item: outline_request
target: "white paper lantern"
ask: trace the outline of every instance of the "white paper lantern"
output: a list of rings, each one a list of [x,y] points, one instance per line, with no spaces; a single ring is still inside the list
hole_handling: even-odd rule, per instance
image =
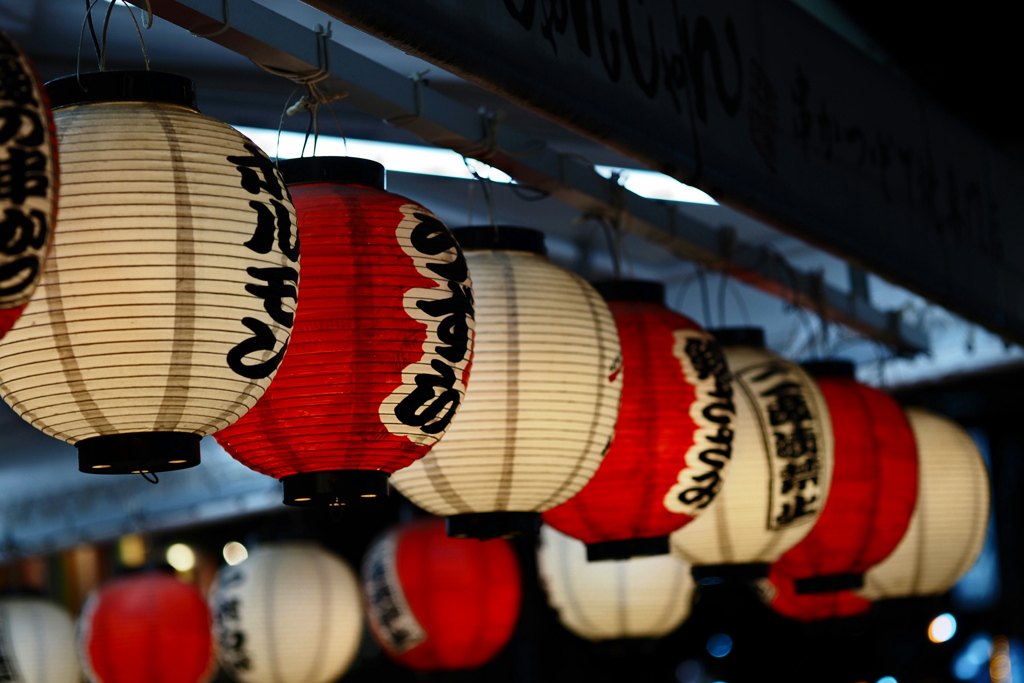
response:
[[[538,554],[538,570],[550,605],[556,610],[563,625],[581,637],[594,641],[630,638],[656,638],[664,636],[678,628],[690,614],[695,588],[689,565],[677,557],[665,555],[596,562],[588,562],[584,543],[545,525],[541,533],[541,544]]]
[[[444,438],[423,458],[392,476],[392,484],[413,502],[435,514],[448,517],[448,534],[484,538],[537,529],[540,513],[570,498],[590,479],[605,454],[613,434],[622,383],[620,348],[615,323],[604,300],[587,282],[545,259],[542,233],[524,228],[462,228],[453,231],[466,253],[474,286],[476,321],[475,355],[465,400]]]
[[[904,537],[894,551],[883,561],[866,572],[864,588],[857,592],[869,600],[941,594],[950,589],[973,565],[984,543],[989,518],[990,498],[988,472],[980,451],[968,433],[953,421],[919,408],[910,408],[905,411],[917,442],[919,475],[917,504]]]
[[[833,469],[832,429],[827,408],[814,380],[797,365],[766,349],[760,329],[743,328],[712,331],[724,350],[733,377],[736,413],[731,470],[726,484],[702,515],[671,535],[672,552],[694,565],[696,573],[751,578],[766,576],[767,566],[806,536],[825,503]]]
[[[262,546],[252,551],[247,560],[238,565],[223,567],[219,572],[210,597],[218,659],[225,670],[239,683],[330,683],[338,679],[354,661],[362,635],[363,617],[359,585],[355,573],[344,561],[313,543],[290,542]]]
[[[28,311],[4,340],[0,361],[0,392],[19,415],[45,433],[77,445],[82,472],[113,473],[178,469],[199,463],[199,439],[231,423],[250,408],[267,388],[285,351],[292,324],[298,274],[298,240],[290,198],[278,172],[266,155],[233,128],[196,112],[191,81],[176,76],[146,72],[104,72],[50,82],[62,166],[59,226],[46,272]]]
[[[0,681],[10,681],[14,683],[79,683],[81,672],[78,659],[74,624],[69,614],[61,607],[41,598],[29,597],[9,597],[0,599]]]

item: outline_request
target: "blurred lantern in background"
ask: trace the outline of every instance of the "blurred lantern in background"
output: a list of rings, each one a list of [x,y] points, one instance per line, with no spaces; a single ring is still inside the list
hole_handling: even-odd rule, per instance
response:
[[[782,615],[808,622],[866,612],[870,604],[851,592],[863,585],[863,574],[891,553],[906,531],[916,502],[918,470],[914,436],[901,407],[890,396],[853,380],[853,364],[838,362],[822,362],[804,365],[818,383],[827,405],[833,430],[835,468],[829,493],[822,512],[810,533],[771,566],[767,594],[772,608]]]
[[[196,587],[181,582],[169,573],[151,572],[112,580],[92,594],[83,609],[79,623],[79,648],[87,678],[93,683],[202,683],[212,679],[216,664],[210,632],[210,611]]]
[[[919,478],[917,504],[906,532],[896,549],[884,560],[867,571],[864,586],[858,594],[873,601],[891,598],[942,594],[949,590],[974,564],[984,543],[989,516],[990,501],[988,473],[982,454],[968,433],[953,421],[919,408],[908,408],[906,412],[918,449]]]
[[[736,413],[732,463],[728,483],[702,516],[671,535],[672,551],[693,565],[696,577],[751,579],[766,577],[769,565],[808,534],[826,501],[833,469],[832,429],[825,401],[814,380],[800,367],[765,348],[763,330],[756,328],[736,328],[711,331],[723,349],[733,379]]]
[[[541,513],[572,497],[590,479],[604,455],[613,435],[622,383],[619,339],[608,306],[586,281],[546,260],[542,232],[505,226],[457,229],[453,231],[466,253],[474,283],[476,336],[473,374],[462,409],[446,435],[428,455],[391,477],[394,486],[414,503],[435,514],[448,517],[449,535],[490,538],[537,531]]]
[[[218,658],[225,671],[239,683],[331,683],[343,675],[354,661],[361,638],[363,621],[357,578],[346,562],[313,543],[289,542],[261,546],[251,551],[247,559],[236,565],[221,567],[210,596]]]
[[[60,226],[46,270],[30,308],[5,338],[0,356],[0,392],[22,418],[48,434],[77,445],[82,472],[123,473],[180,469],[199,463],[199,439],[233,422],[261,397],[283,357],[291,330],[298,275],[298,242],[289,195],[269,157],[231,127],[197,113],[191,80],[157,72],[102,72],[59,79],[48,84],[58,131],[61,160]]]
[[[289,350],[270,389],[250,412],[215,437],[242,464],[283,481],[285,502],[294,505],[338,505],[387,494],[389,474],[423,456],[446,431],[464,396],[473,343],[473,303],[466,261],[449,230],[423,206],[384,190],[384,167],[371,160],[341,157],[282,160],[279,167],[292,194],[301,228],[303,271],[300,300]]]
[[[474,540],[447,538],[443,519],[421,518],[394,528],[376,540],[367,553],[363,567],[363,588],[371,633],[387,655],[400,664],[416,671],[427,672],[473,669],[486,664],[503,649],[510,639],[519,616],[521,597],[521,580],[518,562],[511,544],[503,540],[482,543]]]
[[[76,648],[74,625],[70,615],[61,607],[40,597],[14,596],[0,598],[0,680],[15,683],[79,683],[81,675]]]
[[[538,561],[539,574],[550,604],[558,613],[559,619],[566,628],[583,638],[596,641],[629,638],[660,638],[674,631],[690,615],[695,588],[689,565],[673,555],[667,555],[588,563],[584,544],[545,525],[542,530]]]
[[[643,281],[613,281],[594,285],[609,304],[617,326],[622,347],[624,374],[621,404],[613,443],[593,478],[574,497],[543,514],[545,523],[586,543],[590,560],[624,559],[634,555],[663,554],[669,552],[669,534],[701,514],[718,494],[733,448],[733,391],[728,369],[717,342],[695,322],[664,307],[664,287],[660,283]]]
[[[40,279],[50,246],[58,193],[58,170],[55,133],[49,105],[33,65],[24,53],[0,29],[0,337],[4,336],[21,314]]]

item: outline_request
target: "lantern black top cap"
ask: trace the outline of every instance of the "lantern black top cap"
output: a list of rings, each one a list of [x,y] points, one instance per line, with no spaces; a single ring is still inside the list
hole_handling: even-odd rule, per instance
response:
[[[497,226],[476,226],[456,228],[451,231],[463,250],[483,250],[494,249],[524,251],[543,255],[547,253],[544,238],[544,233],[536,229],[521,227],[501,225]]]
[[[665,288],[663,284],[655,281],[637,280],[609,280],[592,283],[594,287],[606,301],[641,302],[664,304],[665,296]]]
[[[761,348],[765,348],[765,337],[763,328],[751,327],[738,327],[734,328],[716,328],[708,329],[708,332],[713,336],[720,346],[747,346]]]
[[[386,175],[384,166],[375,161],[354,157],[326,156],[324,157],[308,157],[279,160],[278,165],[286,184],[290,186],[308,184],[331,183],[365,186],[384,191],[386,184]]]
[[[855,378],[855,364],[849,361],[839,360],[820,360],[802,363],[801,365],[807,373],[814,377],[851,378]]]
[[[150,102],[177,105],[197,110],[195,82],[188,78],[169,73],[149,71],[103,71],[67,76],[51,80],[45,84],[52,109],[84,104],[104,102]]]

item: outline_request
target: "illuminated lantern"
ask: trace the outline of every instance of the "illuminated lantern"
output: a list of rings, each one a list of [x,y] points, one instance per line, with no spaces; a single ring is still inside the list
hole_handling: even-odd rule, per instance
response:
[[[27,56],[0,29],[0,337],[4,336],[21,314],[40,278],[50,244],[57,199],[58,183],[56,144],[50,109],[34,68]]]
[[[179,469],[199,464],[199,439],[235,421],[261,397],[283,356],[291,328],[298,271],[298,245],[289,195],[269,158],[233,128],[197,113],[191,80],[153,72],[99,72],[49,82],[61,157],[60,225],[46,270],[30,307],[4,339],[0,360],[0,389],[6,402],[25,420],[50,435],[77,445],[82,472],[125,473]]]
[[[968,433],[953,421],[919,408],[906,409],[918,448],[919,476],[917,505],[906,532],[896,549],[884,560],[866,572],[864,587],[858,593],[873,601],[890,598],[943,594],[949,590],[974,564],[984,543],[989,516],[990,502],[988,472],[980,451]]]
[[[59,606],[40,597],[0,597],[0,679],[14,683],[80,683],[81,673],[77,657],[74,624],[69,614]]]
[[[625,373],[615,439],[593,478],[574,497],[543,514],[545,523],[586,543],[589,560],[624,559],[634,555],[662,554],[669,552],[669,534],[701,514],[720,490],[723,474],[732,452],[734,406],[729,371],[717,342],[695,322],[664,307],[664,288],[659,282],[619,281],[595,285],[609,303],[619,331]]]
[[[112,580],[92,594],[83,609],[79,626],[79,648],[86,675],[91,683],[201,683],[213,679],[216,663],[210,631],[210,611],[196,587],[181,582],[170,573],[154,572]]]
[[[391,529],[376,540],[367,553],[363,567],[363,588],[371,633],[387,655],[404,666],[422,673],[477,668],[491,660],[509,641],[518,618],[521,600],[521,587],[519,566],[511,544],[502,540],[487,543],[446,537],[444,521],[436,518],[421,518]]]
[[[537,533],[541,513],[574,496],[595,472],[613,436],[622,383],[620,347],[615,324],[607,305],[586,281],[546,260],[543,233],[525,228],[489,227],[453,230],[466,254],[474,284],[476,331],[473,374],[462,409],[446,435],[425,457],[393,475],[392,484],[414,503],[435,514],[448,517],[449,535],[490,538],[525,532]]]
[[[769,565],[808,534],[825,503],[833,470],[832,430],[826,403],[816,383],[802,368],[765,348],[762,330],[755,328],[735,328],[711,331],[723,349],[732,375],[736,412],[732,462],[728,482],[707,510],[697,519],[671,535],[672,551],[694,566],[695,576],[744,579],[766,577]]]
[[[538,571],[550,605],[556,610],[562,625],[581,637],[594,641],[630,638],[660,638],[675,630],[690,615],[695,588],[689,565],[673,555],[665,555],[604,562],[588,562],[584,544],[545,525],[541,533],[542,544],[538,552]]]
[[[834,361],[805,365],[817,380],[830,414],[834,444],[834,471],[828,498],[812,530],[770,567],[769,580],[775,589],[769,605],[780,614],[806,622],[864,612],[870,605],[852,592],[863,585],[863,573],[889,555],[903,537],[916,502],[918,470],[916,448],[911,428],[900,406],[888,395],[853,380],[853,365]]]
[[[218,658],[223,668],[239,683],[331,683],[343,675],[354,661],[361,638],[363,621],[357,577],[344,561],[315,544],[307,542],[286,542],[257,547],[240,565],[221,567],[210,596]]]
[[[472,293],[465,259],[448,229],[429,210],[403,197],[384,191],[384,168],[375,162],[347,157],[317,157],[281,161],[280,168],[293,197],[300,225],[303,249],[303,280],[289,351],[271,387],[252,411],[215,436],[228,452],[248,467],[283,481],[285,503],[296,505],[341,505],[362,498],[386,495],[389,474],[423,456],[446,430],[463,398],[473,343]]]

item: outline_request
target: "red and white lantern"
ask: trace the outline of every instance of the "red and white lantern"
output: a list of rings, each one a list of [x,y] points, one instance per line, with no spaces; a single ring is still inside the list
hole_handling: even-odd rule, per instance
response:
[[[593,478],[574,497],[543,514],[544,521],[559,531],[585,542],[590,560],[624,559],[634,555],[663,554],[669,552],[669,534],[690,522],[705,510],[719,492],[732,453],[734,408],[732,383],[726,361],[715,339],[695,322],[664,307],[664,288],[659,282],[619,281],[594,285],[609,304],[617,326],[622,347],[624,379],[615,439]]]
[[[736,413],[732,461],[728,483],[701,516],[671,535],[672,551],[693,565],[698,578],[751,579],[767,577],[768,566],[808,534],[826,502],[833,469],[832,429],[824,399],[816,383],[801,367],[766,348],[761,328],[731,328],[711,331],[723,349],[732,376]]]
[[[919,476],[917,504],[906,532],[896,549],[884,560],[867,571],[864,587],[857,593],[873,601],[885,599],[942,594],[949,590],[974,564],[984,544],[990,511],[990,489],[988,471],[980,450],[966,430],[952,420],[919,408],[908,408],[906,412],[918,448]]]
[[[8,332],[27,304],[41,276],[50,246],[56,207],[59,182],[55,131],[48,101],[31,61],[0,29],[0,339]]]
[[[503,539],[486,543],[446,537],[444,520],[436,518],[420,518],[392,529],[379,538],[368,551],[363,564],[363,587],[371,633],[389,657],[410,669],[426,672],[472,669],[486,664],[508,644],[518,618],[521,600],[521,582],[519,566],[511,544]]]
[[[213,678],[216,663],[210,629],[210,612],[204,599],[197,589],[176,579],[171,573],[152,572],[114,580],[101,587],[89,598],[80,617],[79,632],[79,650],[86,674],[91,683],[205,683]]]
[[[613,437],[622,383],[621,354],[616,327],[607,305],[587,281],[547,260],[542,232],[524,228],[487,226],[454,230],[473,273],[476,322],[473,375],[461,411],[443,440],[425,457],[393,475],[392,484],[415,504],[437,515],[448,516],[448,532],[454,536],[492,538],[539,530],[541,513],[574,496],[594,474]]]
[[[210,595],[218,657],[224,670],[238,683],[334,683],[347,671],[356,658],[363,631],[363,622],[358,583],[355,573],[346,562],[314,543],[294,541],[256,547],[246,560],[235,566],[226,566],[220,569]]]
[[[888,395],[855,381],[851,363],[825,362],[805,365],[817,381],[828,406],[833,430],[835,468],[827,501],[812,531],[770,567],[768,595],[771,607],[782,615],[805,621],[813,621],[865,612],[870,604],[851,592],[863,585],[863,574],[890,554],[906,532],[917,498],[918,463],[913,433],[901,407]]]
[[[80,471],[103,475],[183,469],[200,463],[200,439],[230,424],[254,404],[270,383],[285,352],[292,325],[298,275],[298,246],[291,201],[272,160],[235,129],[197,112],[192,81],[167,73],[107,71],[66,77],[47,83],[58,134],[61,160],[60,227],[55,233],[52,253],[31,304],[3,340],[0,355],[0,393],[18,415],[43,432],[77,446]]]
[[[297,211],[302,241],[303,278],[289,351],[273,383],[258,404],[233,425],[215,435],[225,449],[246,466],[283,481],[285,502],[294,505],[338,505],[387,494],[388,476],[426,454],[447,429],[464,397],[473,344],[473,302],[466,260],[448,229],[429,211],[417,203],[384,190],[384,168],[375,162],[341,156],[285,160],[279,164]]]

